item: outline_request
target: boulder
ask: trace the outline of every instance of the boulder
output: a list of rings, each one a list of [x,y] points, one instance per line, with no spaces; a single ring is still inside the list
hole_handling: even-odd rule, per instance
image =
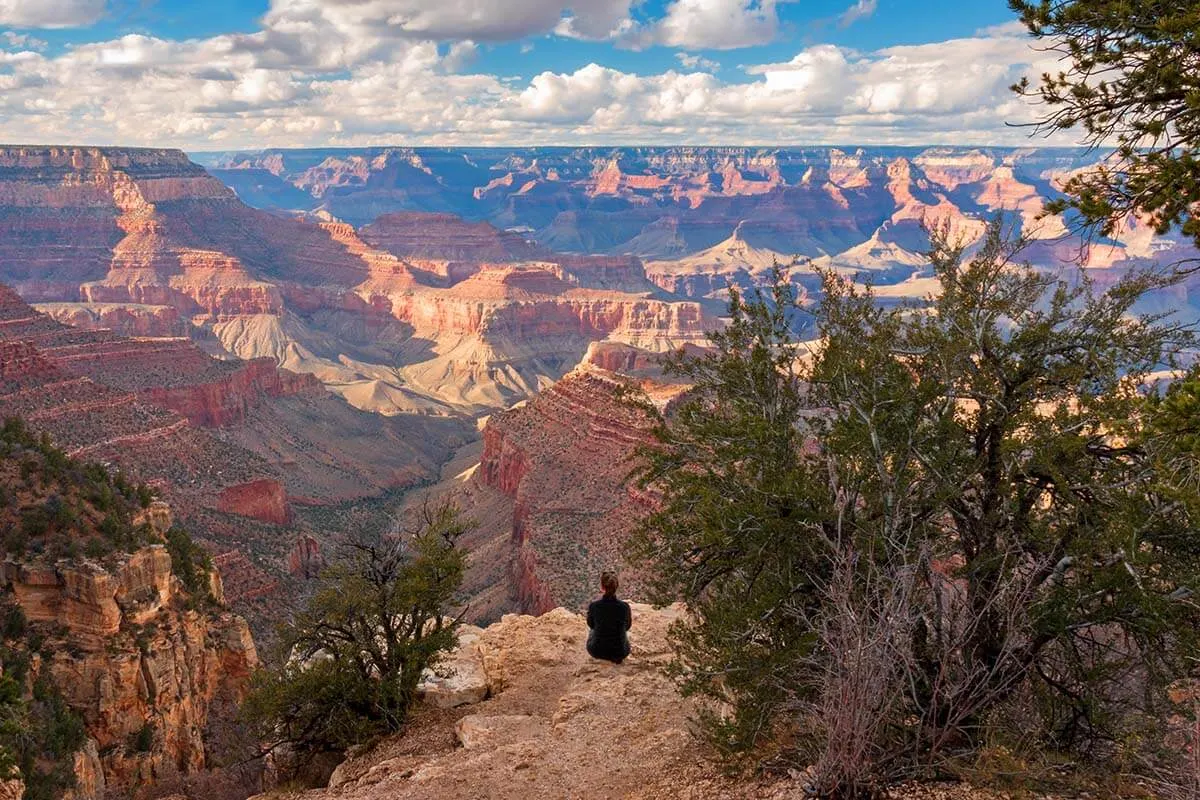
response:
[[[487,673],[477,645],[483,630],[474,626],[462,626],[458,632],[458,645],[442,662],[426,673],[418,687],[418,694],[428,702],[439,708],[451,708],[481,702],[489,696],[489,683]]]

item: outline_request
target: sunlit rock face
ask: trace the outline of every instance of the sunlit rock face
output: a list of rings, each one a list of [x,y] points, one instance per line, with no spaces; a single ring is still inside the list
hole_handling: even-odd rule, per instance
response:
[[[76,781],[68,796],[76,800],[95,800],[200,776],[218,766],[212,755],[236,745],[236,707],[245,694],[259,658],[246,621],[227,610],[220,573],[213,571],[193,593],[184,586],[164,545],[152,544],[101,557],[39,555],[35,548],[22,553],[7,552],[0,566],[0,594],[21,611],[27,634],[6,644],[19,651],[28,646],[28,678],[52,686],[83,723],[85,738],[72,760]],[[132,521],[148,524],[150,540],[161,541],[174,522],[171,508],[155,501]],[[79,517],[76,530],[60,530],[56,535],[83,538],[92,532],[85,517]],[[42,487],[47,493],[61,488],[48,477]]]

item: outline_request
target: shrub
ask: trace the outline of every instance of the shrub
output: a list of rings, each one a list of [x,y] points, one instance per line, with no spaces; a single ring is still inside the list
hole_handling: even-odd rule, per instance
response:
[[[20,525],[22,533],[27,539],[44,537],[51,531],[51,514],[45,506],[33,507],[22,512]]]
[[[129,735],[128,749],[137,753],[147,753],[151,751],[153,747],[155,736],[155,729],[152,723],[148,722],[137,731]]]
[[[304,756],[344,749],[402,728],[422,673],[455,641],[456,620],[445,613],[461,581],[465,558],[455,543],[465,528],[452,505],[426,508],[420,529],[404,540],[348,543],[346,556],[322,574],[320,585],[304,611],[280,630],[282,668],[258,673],[242,711],[273,747],[285,743]]]

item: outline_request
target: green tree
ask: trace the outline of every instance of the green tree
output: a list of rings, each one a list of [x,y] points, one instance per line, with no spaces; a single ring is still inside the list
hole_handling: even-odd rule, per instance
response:
[[[177,526],[172,526],[166,533],[165,541],[167,550],[171,558],[172,572],[180,578],[186,589],[195,601],[205,602],[212,600],[211,588],[209,575],[213,568],[211,558],[205,550],[194,542],[185,530]]]
[[[1200,246],[1200,222],[1194,214],[1200,191],[1200,1],[1185,0],[1010,0],[1010,5],[1033,34],[1066,64],[1058,73],[1044,73],[1036,83],[1026,78],[1012,88],[1046,107],[1037,127],[1044,132],[1079,129],[1087,142],[1102,148],[1115,147],[1115,160],[1071,178],[1064,188],[1068,198],[1048,204],[1050,212],[1077,211],[1085,223],[1112,235],[1130,212],[1145,216],[1161,235],[1177,225]]]
[[[665,501],[634,539],[634,561],[645,559],[656,565],[652,579],[655,594],[664,601],[685,597],[694,613],[694,625],[676,630],[676,644],[680,657],[674,669],[686,691],[707,694],[735,712],[730,716],[706,715],[715,742],[723,748],[739,749],[766,730],[780,698],[775,687],[788,682],[792,666],[812,645],[811,631],[790,608],[796,598],[813,598],[822,565],[818,540],[802,533],[818,512],[811,505],[821,497],[810,485],[817,478],[810,463],[798,458],[805,436],[796,423],[807,403],[798,371],[803,349],[790,330],[797,296],[777,268],[772,291],[753,290],[747,299],[731,288],[728,326],[710,335],[713,352],[696,357],[674,356],[667,367],[697,388],[656,434],[660,445],[643,451],[648,466],[640,480],[662,494]]]
[[[1176,477],[1157,467],[1158,438],[1139,385],[1190,337],[1161,318],[1134,318],[1129,309],[1156,279],[1133,275],[1103,294],[1093,294],[1082,275],[1070,283],[1017,262],[1023,241],[1010,239],[998,218],[970,262],[943,231],[934,231],[931,261],[943,290],[924,307],[881,308],[870,293],[829,272],[816,316],[822,340],[809,354],[792,337],[787,317],[797,311],[786,284],[747,303],[734,296],[729,329],[713,338],[714,353],[676,366],[696,383],[690,398],[662,428],[643,477],[664,499],[636,541],[661,572],[660,600],[684,598],[693,614],[675,633],[683,689],[721,701],[707,721],[717,743],[734,750],[765,741],[790,742],[804,763],[817,763],[817,791],[829,796],[869,795],[883,782],[970,760],[994,732],[1019,728],[1049,747],[1080,748],[1117,740],[1162,697],[1167,680],[1182,674],[1196,634],[1196,608],[1184,599],[1200,571],[1200,552],[1186,505],[1175,501]],[[1131,681],[1144,682],[1145,693],[1129,692]]]
[[[243,709],[248,720],[258,725],[264,739],[273,747],[286,744],[302,755],[340,751],[373,738],[400,730],[413,703],[420,677],[455,641],[458,619],[447,614],[462,579],[465,557],[455,544],[467,527],[451,504],[424,507],[420,528],[407,538],[374,542],[351,541],[346,557],[327,569],[306,608],[280,630],[281,668],[259,673]]]

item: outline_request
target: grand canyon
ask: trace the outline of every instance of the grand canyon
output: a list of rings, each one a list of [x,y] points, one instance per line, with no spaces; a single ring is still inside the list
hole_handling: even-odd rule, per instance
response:
[[[0,0],[0,800],[785,800],[1064,800],[1068,797],[1199,800],[1200,748],[1200,1],[1046,0]]]
[[[395,533],[425,497],[450,497],[476,525],[463,541],[470,561],[460,600],[471,623],[583,606],[600,569],[622,567],[632,594],[640,592],[640,565],[627,563],[623,542],[656,501],[630,479],[640,449],[654,444],[654,421],[631,393],[667,412],[688,387],[662,369],[661,355],[684,348],[698,353],[721,325],[729,291],[762,287],[777,266],[808,302],[818,299],[822,269],[873,285],[882,303],[921,302],[937,290],[924,259],[929,226],[944,225],[970,249],[996,213],[1033,239],[1026,255],[1040,268],[1109,283],[1132,269],[1196,256],[1186,238],[1158,234],[1132,216],[1115,237],[1082,242],[1042,209],[1068,176],[1093,164],[1092,155],[1069,149],[864,148],[590,148],[276,150],[188,155],[176,150],[53,146],[0,146],[0,417],[19,416],[75,458],[108,464],[149,485],[212,558],[219,602],[247,618],[259,641],[269,641],[281,609],[301,601],[347,532]],[[257,663],[249,630],[226,610],[208,622],[177,610],[183,604],[152,549],[137,552],[113,581],[160,599],[105,622],[120,632],[158,613],[171,615],[155,648],[177,660],[199,640],[212,666],[177,691],[200,699],[179,708],[168,703],[160,676],[153,696],[71,695],[88,722],[89,746],[78,763],[80,800],[157,775],[204,771],[210,742],[171,739],[142,756],[111,747],[135,732],[115,720],[113,708],[137,707],[156,719],[202,719]],[[77,603],[112,604],[106,589],[78,588],[80,578],[9,560],[5,578],[29,618],[79,628]],[[1188,281],[1152,294],[1142,305],[1194,321],[1198,315]],[[106,669],[92,656],[54,667],[63,674]],[[56,585],[90,600],[54,601],[39,587]]]
[[[509,541],[487,550],[486,613],[545,609],[578,596],[592,563],[536,578],[523,527],[560,506],[564,477],[593,462],[576,443],[595,441],[615,465],[648,436],[611,398],[608,381],[647,381],[657,353],[702,343],[720,321],[727,289],[760,286],[776,263],[810,297],[819,290],[818,269],[831,268],[873,285],[882,299],[919,301],[932,290],[922,253],[929,243],[923,225],[946,225],[969,246],[992,214],[1004,214],[1034,239],[1028,257],[1042,268],[1083,272],[1101,284],[1136,266],[1191,257],[1195,251],[1180,237],[1159,236],[1132,217],[1117,237],[1080,246],[1057,219],[1038,216],[1063,179],[1092,161],[1083,151],[1059,149],[849,148],[381,149],[198,154],[127,148],[7,147],[0,149],[0,282],[5,282],[3,338],[12,355],[5,370],[25,373],[5,398],[5,411],[26,416],[79,455],[119,462],[137,476],[158,483],[228,571],[226,592],[236,605],[302,581],[331,539],[326,519],[385,520],[409,489],[437,484],[447,466],[483,449],[465,483],[518,498],[513,512],[484,515]],[[581,515],[607,507],[625,490],[617,479],[570,503]],[[1189,320],[1197,316],[1185,283],[1152,300]],[[584,547],[590,536],[563,518],[554,548]]]

